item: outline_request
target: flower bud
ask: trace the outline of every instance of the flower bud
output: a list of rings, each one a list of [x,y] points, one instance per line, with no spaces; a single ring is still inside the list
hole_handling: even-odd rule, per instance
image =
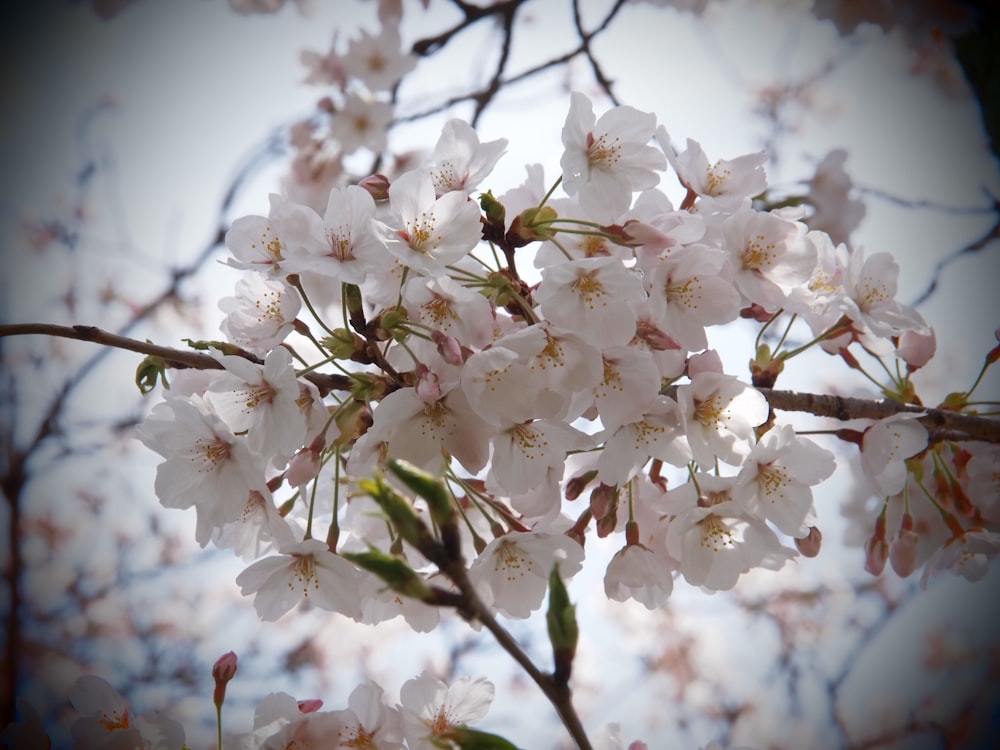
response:
[[[916,562],[918,536],[913,530],[913,519],[911,514],[908,512],[903,515],[900,528],[889,549],[889,559],[892,567],[896,574],[904,578],[909,576],[915,570]]]
[[[900,335],[896,351],[896,355],[907,363],[907,367],[910,372],[915,371],[926,364],[934,356],[936,349],[936,338],[933,328],[927,333],[911,330],[907,330]]]
[[[374,174],[361,180],[358,185],[371,194],[375,201],[380,201],[387,200],[390,183],[387,177],[382,174]]]
[[[310,447],[299,450],[289,461],[285,474],[285,478],[292,487],[301,487],[316,477],[321,467],[320,455]]]
[[[215,682],[215,688],[213,698],[214,704],[220,709],[224,701],[226,686],[229,681],[233,678],[237,671],[237,655],[231,651],[218,658],[212,668],[212,675]]]
[[[865,563],[864,567],[866,571],[875,576],[880,575],[884,569],[886,561],[888,557],[889,547],[884,538],[880,539],[874,536],[867,540],[864,546],[865,554]]]
[[[810,558],[816,557],[820,551],[822,540],[822,535],[819,529],[814,526],[810,526],[808,536],[794,539],[795,545],[799,552],[804,556]]]
[[[437,347],[437,351],[448,364],[459,366],[464,365],[464,359],[461,346],[457,339],[453,336],[448,335],[436,330],[431,335],[433,340]]]
[[[306,699],[297,702],[297,706],[300,713],[305,714],[316,712],[323,706],[323,701],[320,699]]]

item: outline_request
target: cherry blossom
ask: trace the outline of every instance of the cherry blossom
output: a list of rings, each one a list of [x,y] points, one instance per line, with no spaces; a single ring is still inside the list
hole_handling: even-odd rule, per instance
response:
[[[794,537],[806,537],[813,519],[813,501],[811,487],[832,475],[835,465],[833,454],[807,439],[798,437],[791,425],[781,425],[768,431],[751,451],[743,464],[732,492],[733,498],[751,513],[766,518],[784,533]]]
[[[679,386],[677,392],[677,400],[693,456],[702,467],[712,467],[717,459],[739,466],[750,452],[754,427],[763,423],[768,417],[769,408],[766,399],[757,391],[741,382],[734,376],[713,372],[703,372],[691,375],[691,383]]]
[[[369,273],[389,260],[384,247],[372,231],[372,221],[375,215],[375,202],[369,192],[355,185],[330,190],[324,215],[304,215],[302,221],[289,228],[287,234],[289,245],[283,268],[286,272],[316,274],[348,283],[361,285]]]
[[[636,314],[630,303],[642,301],[644,295],[640,278],[635,272],[625,267],[615,258],[584,258],[541,269],[542,280],[534,296],[546,319],[571,332],[583,334],[597,347],[602,348],[627,344],[635,334]]]
[[[330,552],[325,543],[315,539],[307,540],[281,548],[281,554],[264,558],[254,563],[239,574],[236,581],[244,595],[254,594],[254,608],[263,621],[275,621],[300,603],[309,602],[320,608],[354,617],[360,614],[358,607],[360,572],[343,558]]]
[[[596,437],[596,441],[604,446],[597,464],[600,481],[610,485],[623,485],[630,479],[653,457],[677,466],[684,466],[691,458],[691,453],[682,431],[678,407],[674,400],[659,395],[639,420],[622,425],[613,431],[609,430]]]
[[[493,320],[491,306],[484,296],[464,287],[449,277],[444,276],[433,278],[412,278],[403,287],[403,301],[412,319],[420,322],[471,347],[482,347],[491,342],[493,335]]]
[[[927,327],[923,318],[916,310],[899,302],[895,298],[899,268],[894,258],[888,253],[876,253],[866,258],[863,248],[858,247],[850,255],[847,280],[845,284],[846,298],[846,314],[862,328],[862,332],[870,332],[875,337],[887,337],[911,329],[925,331]],[[886,349],[886,345],[880,345],[869,336],[863,342],[878,351]],[[891,344],[886,353],[892,352]]]
[[[153,488],[163,507],[183,509],[194,506],[198,512],[197,539],[202,546],[206,544],[214,528],[238,519],[244,510],[251,490],[267,493],[262,470],[243,439],[237,438],[218,416],[211,412],[202,400],[169,399],[155,406],[138,430],[138,437],[145,445],[166,459],[158,465]]]
[[[581,546],[565,535],[547,531],[511,532],[492,540],[471,565],[469,575],[485,602],[507,617],[526,618],[541,605],[553,565],[558,563],[560,576],[568,579],[581,569],[584,554]]]
[[[388,191],[393,225],[376,221],[376,229],[389,251],[405,265],[425,275],[439,276],[444,274],[446,265],[457,262],[476,246],[482,235],[479,207],[460,192],[449,192],[436,199],[431,175],[422,169],[404,173],[394,181]]]
[[[514,423],[498,431],[493,437],[493,450],[490,477],[505,493],[514,495],[526,492],[540,484],[548,471],[562,466],[569,451],[590,448],[591,442],[586,435],[559,421],[536,420],[531,422]]]
[[[306,426],[298,407],[299,387],[292,364],[291,354],[284,347],[277,347],[267,354],[263,367],[236,355],[220,356],[219,360],[230,374],[216,381],[205,395],[205,400],[235,433],[247,433],[247,445],[254,454],[265,459],[273,459],[275,465],[282,466],[303,443]]]
[[[911,412],[897,414],[878,421],[867,428],[862,439],[862,465],[865,472],[881,495],[890,496],[901,492],[907,480],[908,471],[905,464],[905,460],[925,449],[928,443],[927,431],[920,422],[916,421],[920,414]]]
[[[640,544],[625,545],[617,552],[609,563],[604,578],[604,589],[608,598],[617,601],[635,600],[652,610],[665,604],[673,589],[673,569],[669,561],[664,559],[652,550]]]
[[[132,750],[143,745],[142,735],[134,725],[135,720],[129,705],[122,696],[103,679],[93,675],[84,675],[76,680],[69,692],[69,699],[75,709],[81,714],[74,722],[71,729],[75,747],[99,750]]]
[[[570,99],[570,109],[562,131],[562,141],[565,149],[560,162],[563,175],[563,188],[570,197],[578,195],[582,208],[596,217],[612,220],[626,211],[631,203],[633,191],[654,187],[660,181],[657,172],[666,169],[666,160],[659,151],[648,143],[656,126],[656,116],[627,106],[616,107],[595,118],[592,103],[584,94],[573,92]]]
[[[925,589],[930,579],[939,573],[946,570],[973,582],[981,580],[988,573],[988,563],[1000,553],[1000,534],[982,529],[970,529],[950,539],[932,555],[926,564],[921,579],[921,585]]]
[[[493,684],[483,677],[461,677],[449,686],[426,671],[402,685],[400,695],[404,734],[409,750],[437,750],[435,740],[451,728],[465,725],[479,721],[485,717],[493,700],[495,690]]]
[[[349,40],[347,53],[343,58],[344,69],[348,74],[361,80],[371,91],[388,91],[407,73],[415,67],[417,62],[415,56],[402,50],[400,35],[397,27],[392,24],[385,24],[377,36],[362,29],[359,36]]]
[[[218,307],[227,315],[219,327],[229,340],[256,354],[265,354],[284,340],[292,330],[294,321],[301,308],[301,298],[281,279],[269,279],[258,273],[249,273],[241,277],[235,284],[235,296],[222,298]]]
[[[733,259],[733,281],[748,303],[756,303],[768,310],[775,310],[782,306],[792,288],[810,280],[816,265],[816,250],[813,244],[804,240],[805,226],[800,223],[788,221],[776,215],[747,209],[731,215],[722,224],[723,246]]]
[[[285,244],[282,238],[282,221],[291,203],[281,195],[272,193],[269,197],[270,209],[268,217],[256,215],[243,216],[234,220],[225,237],[226,245],[233,257],[226,260],[227,265],[243,270],[256,270],[269,275],[277,274],[281,269],[285,251]]]
[[[693,245],[672,251],[669,256],[655,263],[645,280],[649,293],[649,311],[653,321],[681,346],[692,351],[704,349],[708,344],[706,326],[730,322],[737,317],[740,306],[740,295],[731,279],[730,267],[724,254],[720,251],[708,246]]]
[[[779,567],[793,552],[782,548],[775,533],[761,520],[745,512],[730,496],[734,479],[698,474],[697,480],[705,495],[697,504],[693,502],[697,493],[691,482],[667,494],[674,509],[683,508],[669,524],[666,536],[667,551],[680,562],[680,572],[688,583],[715,591],[729,590],[735,585],[740,576],[761,565]]]
[[[860,224],[866,213],[866,207],[862,201],[851,197],[853,183],[850,176],[843,168],[847,158],[847,152],[842,149],[833,149],[818,164],[814,175],[807,183],[809,187],[808,200],[813,207],[813,214],[805,221],[811,228],[826,233],[834,244],[847,242],[851,234]]]
[[[657,132],[658,140],[666,155],[686,186],[701,198],[700,211],[733,211],[749,204],[749,199],[763,192],[766,186],[766,175],[762,165],[768,160],[765,152],[744,155],[731,160],[721,159],[711,165],[699,142],[688,138],[686,150],[673,157],[669,136],[662,127]]]
[[[462,120],[454,118],[446,122],[434,150],[432,177],[438,196],[450,191],[469,193],[490,173],[506,149],[507,139],[503,138],[480,144],[479,136],[469,124]]]
[[[334,114],[330,121],[330,132],[345,153],[350,153],[362,147],[378,152],[384,150],[387,142],[387,129],[392,119],[392,107],[390,103],[354,92],[348,92],[342,105]]]

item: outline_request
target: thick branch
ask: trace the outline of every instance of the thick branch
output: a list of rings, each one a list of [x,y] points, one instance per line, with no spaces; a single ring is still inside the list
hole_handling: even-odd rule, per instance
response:
[[[122,349],[163,359],[168,366],[177,369],[224,369],[221,363],[211,355],[191,350],[177,349],[129,338],[108,332],[96,327],[83,325],[67,326],[50,324],[29,323],[21,324],[0,325],[0,337],[33,334],[60,337],[95,343],[103,346]],[[344,375],[310,372],[303,376],[318,387],[323,394],[333,391],[350,391],[352,386],[350,378]],[[240,355],[260,365],[262,360],[244,351]]]
[[[946,432],[948,439],[961,439],[1000,443],[1000,420],[943,409],[930,408],[886,400],[876,400],[759,388],[774,410],[806,412],[843,421],[855,419],[881,419],[901,412],[923,414],[919,419],[933,435]],[[196,351],[171,348],[114,334],[92,326],[65,326],[50,324],[29,323],[0,325],[0,337],[32,334],[53,336],[79,340],[162,358],[170,366],[175,368],[224,369],[213,356]],[[310,372],[303,377],[316,385],[322,393],[351,390],[351,379],[344,375]],[[242,356],[260,364],[260,359],[245,351]]]
[[[854,419],[881,419],[900,413],[913,413],[924,414],[918,419],[932,434],[946,430],[951,439],[963,434],[966,440],[978,440],[1000,444],[1000,420],[942,409],[937,409],[885,400],[871,400],[858,398],[774,390],[760,387],[761,392],[773,408],[778,410],[807,412],[819,416],[830,417],[843,421]]]

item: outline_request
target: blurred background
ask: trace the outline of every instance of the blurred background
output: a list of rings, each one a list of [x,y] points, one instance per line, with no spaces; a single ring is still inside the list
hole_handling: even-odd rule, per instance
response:
[[[556,176],[569,91],[585,91],[599,114],[611,106],[598,80],[610,81],[617,102],[655,113],[678,145],[695,138],[713,161],[768,148],[768,185],[779,194],[802,195],[823,157],[845,149],[852,196],[866,209],[849,242],[895,255],[901,266],[898,299],[916,306],[937,331],[938,357],[914,378],[927,405],[973,382],[998,326],[998,173],[977,103],[953,54],[949,37],[975,32],[983,19],[961,2],[843,3],[802,0],[717,0],[668,3],[536,0],[518,6],[508,47],[494,18],[464,26],[461,2],[403,0],[402,47],[451,31],[446,45],[423,57],[399,87],[387,150],[396,155],[431,150],[447,117],[474,118],[482,141],[508,137],[508,152],[484,186],[497,195],[523,182],[525,164],[539,163]],[[82,323],[176,347],[186,338],[220,338],[218,299],[231,293],[239,273],[221,265],[223,232],[239,215],[268,212],[268,193],[290,188],[293,124],[315,120],[328,87],[308,82],[302,51],[344,50],[361,29],[379,32],[376,2],[265,3],[273,13],[239,13],[224,0],[44,1],[10,8],[0,29],[0,322]],[[247,731],[258,699],[276,690],[339,708],[360,679],[374,678],[394,701],[402,683],[428,666],[443,677],[486,673],[497,685],[497,701],[483,725],[525,747],[560,747],[561,730],[537,691],[485,639],[456,619],[430,634],[414,634],[400,619],[369,628],[325,612],[293,612],[276,623],[260,623],[232,580],[245,566],[228,552],[194,544],[194,514],[161,509],[151,488],[158,457],[134,440],[134,427],[159,396],[140,397],[133,380],[140,355],[36,336],[0,338],[0,456],[4,634],[2,724],[13,720],[15,692],[46,718],[56,747],[65,746],[74,713],[65,695],[79,674],[100,674],[140,712],[157,709],[183,721],[191,748],[214,748],[210,664],[228,649],[240,654],[239,675],[229,686],[228,731]],[[606,601],[601,578],[621,539],[588,545],[588,563],[569,588],[584,624],[575,674],[576,697],[588,728],[619,721],[624,740],[645,739],[651,747],[701,747],[714,738],[766,748],[837,747],[970,747],[1000,728],[995,570],[978,584],[942,577],[921,591],[917,579],[864,573],[858,522],[866,501],[846,467],[815,492],[824,545],[820,557],[743,577],[734,593],[709,596],[678,581],[668,607],[660,611]],[[796,359],[779,380],[780,387],[873,396],[870,385],[828,357]],[[711,335],[731,372],[745,373],[754,329],[739,326]],[[509,624],[542,664],[547,658],[543,617]],[[509,54],[503,86],[480,112],[470,94],[486,89],[505,48]],[[1000,399],[1000,382],[993,371],[976,392],[981,401]],[[363,177],[376,155],[363,152],[348,164]],[[678,184],[663,184],[677,204],[683,193]]]

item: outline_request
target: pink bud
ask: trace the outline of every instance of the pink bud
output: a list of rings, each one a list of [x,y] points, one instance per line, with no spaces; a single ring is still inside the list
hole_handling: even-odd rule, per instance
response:
[[[289,461],[285,474],[285,478],[292,487],[301,487],[318,475],[322,464],[318,453],[309,448],[304,448],[297,452]]]
[[[724,368],[721,358],[717,351],[713,349],[709,349],[688,358],[687,373],[689,377],[705,372],[724,373]]]
[[[387,200],[390,183],[387,177],[381,174],[374,174],[361,180],[358,184],[372,195],[373,198],[377,201]]]
[[[213,698],[215,705],[220,708],[224,702],[226,686],[229,681],[233,678],[237,671],[237,655],[231,651],[218,658],[212,668],[212,675],[215,682],[215,688]]]
[[[300,713],[306,714],[316,712],[322,707],[323,703],[322,699],[307,699],[296,702]]]
[[[617,492],[617,488],[601,483],[591,492],[590,499],[590,507],[592,515],[595,519],[599,520],[603,518],[616,506]]]
[[[436,345],[439,353],[447,363],[457,366],[461,366],[464,362],[462,354],[461,346],[456,338],[438,331],[432,331],[432,338]]]
[[[438,401],[442,397],[442,393],[438,376],[422,364],[417,367],[418,378],[416,382],[415,389],[418,396],[426,403],[430,404]]]
[[[679,350],[681,347],[672,337],[648,321],[641,320],[637,322],[636,331],[636,335],[645,342],[651,349],[660,351],[673,350]]]
[[[896,574],[904,578],[909,576],[915,570],[916,562],[918,536],[913,530],[913,519],[911,513],[904,513],[901,522],[901,527],[890,545],[889,558],[892,567]]]
[[[820,551],[822,540],[822,535],[819,529],[814,526],[810,526],[808,535],[803,538],[795,538],[795,546],[803,556],[810,558],[816,557]]]
[[[901,334],[896,351],[896,355],[905,361],[910,371],[914,371],[925,365],[934,355],[936,350],[936,337],[932,328],[929,333],[923,333],[916,331],[908,330]]]
[[[875,576],[880,575],[884,569],[888,556],[889,546],[884,539],[873,536],[867,540],[864,546],[865,554],[865,563],[864,567],[866,571]]]

